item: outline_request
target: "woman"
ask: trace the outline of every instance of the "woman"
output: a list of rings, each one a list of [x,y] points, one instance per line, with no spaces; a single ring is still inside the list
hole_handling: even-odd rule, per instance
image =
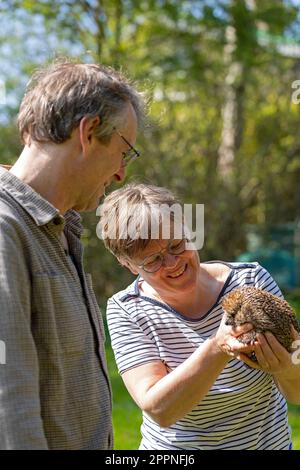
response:
[[[293,364],[290,356],[271,334],[261,335],[253,346],[246,346],[238,341],[238,336],[251,329],[251,325],[244,325],[235,330],[225,324],[220,303],[224,295],[237,287],[251,285],[267,290],[275,295],[283,296],[268,272],[256,263],[225,263],[220,261],[200,263],[198,253],[184,237],[185,228],[181,220],[181,231],[175,224],[175,217],[171,218],[169,239],[161,236],[167,222],[162,222],[166,214],[165,208],[171,208],[178,203],[171,192],[163,188],[138,184],[127,186],[110,194],[102,206],[101,224],[104,243],[120,262],[138,277],[134,283],[108,300],[107,316],[113,349],[120,373],[129,392],[143,412],[142,439],[140,449],[291,449],[291,441],[287,419],[286,397],[296,403],[300,403],[300,367]],[[247,356],[253,350],[259,363],[253,363]],[[150,240],[144,235],[152,233]]]

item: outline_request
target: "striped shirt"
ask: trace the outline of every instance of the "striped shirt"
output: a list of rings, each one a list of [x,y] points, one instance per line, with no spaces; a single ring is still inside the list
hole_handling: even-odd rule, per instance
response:
[[[168,428],[162,428],[144,413],[141,430],[142,438],[140,449],[200,450],[219,449],[243,450],[266,449],[288,450],[291,445],[291,440],[287,417],[287,402],[276,386],[270,374],[251,368],[235,358],[231,358],[208,393],[197,406],[186,415]],[[268,272],[257,263],[224,263],[230,267],[231,271],[215,304],[201,319],[188,319],[169,306],[147,297],[139,291],[138,279],[125,290],[116,294],[108,300],[107,316],[112,345],[120,374],[130,369],[154,361],[163,361],[169,370],[173,370],[184,361],[218,329],[223,312],[220,303],[224,295],[241,286],[253,286],[264,289],[282,298],[279,288]]]

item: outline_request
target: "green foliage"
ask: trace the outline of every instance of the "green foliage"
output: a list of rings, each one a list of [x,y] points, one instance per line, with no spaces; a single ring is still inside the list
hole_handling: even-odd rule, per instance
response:
[[[1,163],[5,164],[9,164],[17,159],[18,155],[20,154],[21,148],[21,144],[18,132],[16,126],[12,124],[8,126],[0,126],[0,133],[1,137],[0,142],[0,147]]]
[[[292,222],[299,217],[300,198],[298,189],[300,166],[299,106],[292,103],[292,82],[300,77],[300,59],[281,55],[276,48],[280,39],[293,37],[294,42],[299,41],[299,9],[290,1],[263,0],[255,3],[257,8],[250,8],[248,1],[197,0],[193,1],[163,0],[140,1],[132,0],[45,0],[38,2],[27,0],[7,0],[2,2],[3,15],[9,23],[16,17],[17,33],[9,37],[0,35],[0,46],[10,47],[19,71],[11,78],[10,94],[13,86],[20,97],[25,81],[37,64],[50,60],[59,53],[68,54],[88,61],[97,60],[123,69],[149,91],[152,98],[148,126],[140,133],[137,144],[142,150],[143,160],[128,170],[128,180],[135,179],[169,187],[180,195],[184,203],[205,203],[205,244],[201,254],[202,260],[212,258],[233,259],[245,249],[245,226],[249,223],[267,227],[277,223]],[[95,234],[96,216],[84,215],[87,270],[92,272],[96,289],[100,298],[105,298],[132,279],[104,249]],[[219,150],[224,119],[222,113],[225,100],[229,67],[236,62],[242,66],[242,72],[234,88],[239,104],[239,119],[235,130],[239,136],[229,184],[224,179],[219,167]],[[6,123],[0,129],[0,153],[2,161],[14,160],[19,149],[18,138],[14,139],[13,122],[16,111],[13,105],[6,113]],[[235,29],[236,43],[231,64],[225,61],[226,33],[228,25]],[[266,32],[271,42],[262,42],[262,31]]]

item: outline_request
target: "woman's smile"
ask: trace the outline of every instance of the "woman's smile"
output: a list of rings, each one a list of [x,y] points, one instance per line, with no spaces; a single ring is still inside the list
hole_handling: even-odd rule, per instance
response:
[[[167,277],[172,278],[172,279],[181,277],[185,272],[187,268],[187,264],[184,265],[184,266],[178,269],[173,273],[172,274],[168,274]]]

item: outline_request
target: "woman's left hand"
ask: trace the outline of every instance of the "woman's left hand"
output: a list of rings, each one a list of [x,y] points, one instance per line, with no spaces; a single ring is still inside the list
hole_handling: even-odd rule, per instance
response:
[[[249,357],[242,353],[236,356],[241,360],[253,368],[262,370],[274,376],[279,379],[293,379],[297,369],[297,374],[299,374],[299,364],[294,364],[292,361],[292,355],[283,347],[272,333],[268,332],[264,334],[258,333],[254,345],[254,350],[258,363],[252,361]],[[292,327],[292,333],[293,341],[300,340],[297,331]]]

